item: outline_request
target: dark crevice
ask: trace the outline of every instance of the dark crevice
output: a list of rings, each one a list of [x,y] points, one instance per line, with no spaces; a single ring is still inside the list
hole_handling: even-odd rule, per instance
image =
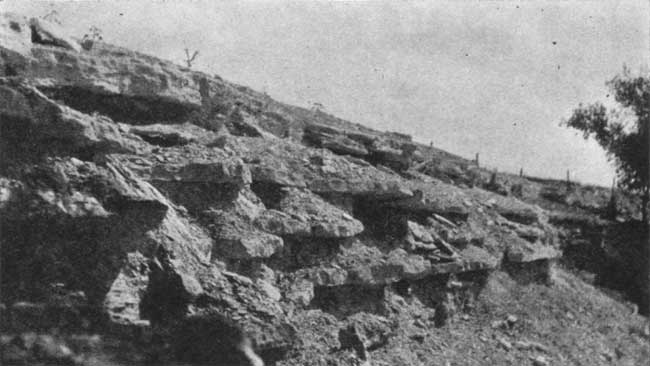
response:
[[[122,219],[117,215],[107,218],[85,218],[55,219],[43,217],[31,217],[25,220],[2,220],[2,242],[3,253],[0,258],[2,271],[2,292],[5,296],[3,300],[9,302],[24,299],[31,301],[45,301],[49,295],[48,287],[54,283],[63,283],[69,288],[82,290],[87,296],[90,305],[100,307],[104,296],[118,273],[124,258],[124,253],[130,249],[126,243],[135,242],[142,239],[147,228],[145,223],[133,231],[133,222],[128,227],[125,221],[133,220],[137,224],[136,218]]]
[[[0,162],[0,166],[5,167],[12,164],[29,163],[33,163],[41,161],[50,156],[74,156],[85,161],[91,161],[95,155],[101,153],[103,147],[98,144],[91,146],[79,146],[74,140],[44,135],[41,131],[32,125],[30,120],[12,117],[7,117],[0,126],[0,154],[2,158]]]
[[[377,238],[393,237],[398,238],[406,236],[407,232],[407,216],[399,210],[385,207],[378,203],[374,199],[358,198],[353,204],[353,211],[352,215],[363,223],[365,228],[365,232],[370,235]]]
[[[178,135],[162,136],[164,135],[151,135],[141,134],[136,132],[135,134],[142,138],[143,140],[152,145],[163,147],[171,147],[185,145],[190,142],[186,139]]]
[[[371,198],[363,198],[359,197],[354,199],[352,204],[353,208],[352,215],[363,223],[365,228],[365,233],[375,238],[384,238],[388,237],[397,238],[403,238],[408,234],[407,221],[413,221],[425,226],[427,225],[427,220],[430,216],[430,213],[424,212],[417,212],[388,207],[377,201]]]
[[[344,318],[350,315],[360,312],[374,313],[380,315],[386,315],[388,311],[386,307],[385,298],[385,286],[381,285],[343,285],[333,287],[319,286],[314,289],[314,297],[311,303],[311,307],[320,309],[326,312],[330,313],[339,318]]]
[[[446,324],[451,317],[458,313],[470,311],[475,308],[478,296],[486,284],[489,273],[488,271],[470,271],[454,275],[448,274],[430,276],[419,280],[396,284],[392,287],[398,294],[416,297],[425,305],[435,309],[434,322],[437,327],[442,326]]]
[[[205,314],[192,315],[184,319],[170,332],[173,346],[173,355],[176,360],[187,362],[202,364],[225,365],[251,365],[250,358],[244,353],[243,349],[252,347],[244,331],[232,321],[217,313],[212,312]]]
[[[152,180],[150,183],[173,202],[184,206],[194,217],[201,217],[206,210],[224,208],[220,206],[227,205],[235,200],[239,191],[239,186],[232,184],[222,184],[206,182],[180,182],[174,181]]]
[[[545,284],[550,283],[551,277],[551,273],[553,264],[552,260],[546,259],[539,260],[523,263],[509,262],[507,261],[503,263],[504,270],[516,281],[521,284],[525,285],[533,283],[538,283]]]
[[[3,76],[7,77],[18,76],[18,72],[12,64],[6,63],[5,65],[4,74]]]
[[[300,269],[319,265],[333,261],[339,252],[342,239],[297,238],[288,236],[284,238],[284,247],[268,259],[266,264],[275,269],[290,272]]]
[[[181,103],[168,98],[158,97],[128,96],[117,94],[98,93],[84,88],[69,86],[57,87],[42,87],[38,89],[52,99],[57,100],[70,107],[87,114],[98,113],[107,116],[116,121],[137,125],[143,125],[157,123],[182,123],[188,120],[193,112],[198,111],[201,107]]]
[[[156,201],[133,201],[111,193],[111,188],[89,180],[89,189],[96,192],[104,208],[111,212],[107,215],[75,217],[52,212],[47,209],[35,210],[31,206],[35,201],[31,196],[19,193],[16,200],[4,208],[2,213],[0,243],[3,250],[0,262],[2,291],[6,301],[24,299],[31,301],[40,301],[48,298],[47,287],[53,283],[63,283],[69,288],[84,291],[91,305],[100,307],[105,295],[120,269],[126,253],[137,249],[147,252],[141,244],[147,242],[146,233],[161,222],[168,207]],[[67,182],[59,179],[46,170],[36,167],[33,171],[24,173],[21,180],[35,191],[40,187],[65,192],[70,189]]]
[[[285,194],[283,190],[283,186],[277,184],[266,182],[262,182],[256,181],[251,184],[251,188],[254,193],[260,198],[266,207],[266,208],[271,209],[277,208]]]

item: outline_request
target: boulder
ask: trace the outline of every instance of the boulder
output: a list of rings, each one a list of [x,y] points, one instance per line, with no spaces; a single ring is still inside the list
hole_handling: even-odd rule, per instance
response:
[[[539,221],[539,217],[537,213],[533,209],[527,208],[519,209],[521,208],[507,207],[500,207],[496,209],[500,215],[509,220],[519,223],[527,225],[533,224]]]
[[[419,242],[425,244],[434,244],[434,239],[430,232],[424,227],[412,221],[407,221],[407,227],[409,236],[406,240],[411,240],[415,242]]]
[[[400,279],[419,279],[429,274],[432,268],[432,265],[430,261],[419,255],[411,254],[400,248],[401,249],[395,249],[388,253],[386,263],[388,268],[393,268],[391,267],[400,268],[400,272],[397,277]]]
[[[163,147],[180,146],[192,143],[198,143],[207,144],[215,140],[219,136],[215,133],[189,123],[183,124],[156,124],[137,126],[129,126],[128,131],[140,137],[150,144]]]
[[[343,238],[355,236],[363,231],[362,223],[340,209],[328,203],[316,195],[306,190],[285,187],[282,191],[282,198],[275,206],[277,210],[270,210],[256,219],[256,224],[263,229],[277,235],[286,235],[309,236],[324,238]]]
[[[211,230],[211,235],[215,241],[215,245],[212,252],[213,258],[241,259],[260,258],[264,258],[269,257],[283,247],[283,241],[280,237],[265,232],[256,228],[254,224],[248,218],[235,215],[231,212],[220,210],[216,210],[205,213],[205,221],[213,224],[208,224]]]
[[[303,307],[307,307],[311,302],[314,297],[314,282],[301,278],[290,278],[284,283],[283,288],[283,295],[285,299],[289,301],[299,305]]]
[[[370,156],[369,160],[376,164],[381,164],[396,170],[397,171],[405,171],[410,167],[413,161],[413,154],[417,147],[411,143],[398,142],[394,140],[381,138],[379,139],[375,139],[369,147]]]
[[[304,139],[310,143],[318,147],[325,148],[337,154],[344,155],[349,155],[363,157],[369,154],[364,145],[346,136],[344,131],[332,127],[313,124],[306,126],[304,130]]]
[[[224,271],[213,265],[199,270],[196,275],[204,290],[204,293],[199,300],[188,308],[191,314],[219,314],[235,324],[248,336],[259,351],[268,352],[273,352],[278,355],[286,353],[296,342],[295,336],[296,330],[290,323],[280,304],[268,295],[247,277]]]
[[[435,215],[427,219],[427,224],[431,226],[432,230],[444,241],[455,247],[461,248],[470,244],[479,246],[483,245],[486,236],[488,235],[484,225],[480,222],[470,221],[464,222],[457,225],[452,223],[448,220],[438,215]]]
[[[215,210],[231,210],[236,206],[243,210],[247,207],[258,206],[255,212],[265,209],[260,201],[248,187],[251,179],[250,170],[240,159],[225,156],[221,153],[211,151],[201,154],[199,149],[193,147],[180,150],[172,149],[149,156],[122,155],[114,157],[127,166],[141,178],[149,182],[164,193],[173,202],[183,206],[195,217],[200,218],[205,211]]]
[[[390,322],[385,318],[381,316],[361,312],[350,316],[346,321],[347,324],[339,330],[339,341],[341,345],[341,349],[350,349],[356,352],[357,356],[362,360],[368,361],[370,357],[369,351],[376,349],[386,344],[393,330]]]
[[[247,189],[235,193],[235,198],[230,198],[219,201],[209,202],[208,208],[200,213],[199,219],[203,225],[207,227],[214,242],[212,253],[212,260],[227,259],[240,259],[263,258],[269,257],[281,249],[284,245],[282,238],[262,230],[256,224],[256,219],[265,211],[265,207],[253,192]]]
[[[153,164],[150,171],[150,175],[147,180],[155,182],[201,183],[224,184],[229,184],[239,188],[251,183],[251,174],[247,167],[240,159],[234,158],[217,161],[202,160],[186,161],[180,161],[176,162],[170,159],[163,164]]]
[[[98,115],[90,116],[56,103],[35,88],[22,81],[11,79],[0,80],[0,118],[3,143],[10,152],[21,155],[23,150],[36,155],[48,152],[55,154],[70,153],[85,157],[89,154],[114,153],[143,153],[149,150],[147,144],[134,135],[130,134],[119,125],[106,117]],[[15,145],[17,141],[21,141],[19,145]]]
[[[14,75],[32,79],[36,85],[59,90],[66,88],[78,88],[89,93],[102,93],[106,95],[121,95],[146,98],[154,98],[164,102],[171,102],[185,110],[188,106],[195,111],[201,104],[201,97],[199,91],[200,78],[195,73],[168,62],[152,62],[152,58],[128,50],[96,42],[91,52],[80,52],[80,45],[61,30],[58,25],[39,19],[30,19],[27,32],[24,19],[11,19],[2,21],[9,26],[9,30],[2,39],[4,71],[13,70]],[[134,105],[124,105],[124,112],[131,111]],[[30,44],[25,43],[26,37],[30,39]],[[158,105],[159,112],[164,106]],[[93,98],[88,93],[86,98]]]
[[[311,236],[312,232],[311,227],[306,219],[302,217],[294,217],[287,213],[277,210],[271,209],[263,212],[255,219],[255,226],[267,232],[282,236]]]
[[[31,18],[29,22],[31,30],[31,38],[33,43],[58,47],[77,52],[81,52],[81,47],[79,43],[73,39],[68,33],[66,29],[55,23],[47,21],[43,19],[35,18]]]
[[[414,166],[412,170],[422,173],[446,183],[458,185],[465,185],[472,188],[477,182],[481,180],[480,173],[471,167],[466,160],[451,156],[446,156],[442,157],[438,156],[434,156],[433,158]]]
[[[527,241],[519,239],[520,240],[513,239],[508,246],[506,256],[509,262],[521,263],[530,262],[541,260],[551,260],[560,257],[562,252],[555,248],[547,245],[537,244],[531,243]]]
[[[413,182],[409,184],[415,194],[411,197],[389,201],[384,205],[395,208],[408,212],[428,214],[438,214],[449,217],[455,220],[466,221],[469,214],[469,208],[472,205],[470,197],[460,189],[451,185],[440,182],[423,183]]]

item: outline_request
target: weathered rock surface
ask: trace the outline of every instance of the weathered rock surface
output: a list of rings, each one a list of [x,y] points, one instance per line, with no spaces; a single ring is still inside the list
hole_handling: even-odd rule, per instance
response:
[[[164,147],[179,146],[186,145],[193,142],[204,144],[212,143],[219,135],[213,132],[204,129],[189,123],[185,123],[180,125],[172,124],[156,124],[137,126],[129,126],[128,130],[132,133],[140,137],[144,140],[153,145]]]
[[[2,133],[5,137],[6,144],[3,148],[6,154],[17,155],[23,154],[25,149],[31,154],[48,153],[56,154],[67,153],[82,155],[101,153],[125,153],[146,152],[150,147],[136,136],[131,134],[109,118],[102,116],[89,116],[67,107],[58,104],[50,99],[33,87],[22,81],[3,78],[0,82],[0,112]],[[30,140],[30,144],[23,143]]]
[[[509,247],[507,254],[507,260],[514,262],[529,262],[546,259],[554,259],[561,256],[561,252],[554,248],[549,246],[538,245],[524,242],[513,239],[513,240]]]
[[[304,138],[308,141],[319,147],[325,148],[335,153],[343,155],[349,155],[363,157],[367,156],[369,152],[363,144],[348,137],[341,131],[332,127],[317,125],[308,125],[304,131]]]
[[[144,319],[140,312],[140,307],[149,283],[149,272],[150,272],[148,260],[144,256],[137,252],[133,252],[128,254],[124,265],[108,291],[104,300],[104,307],[111,321],[117,325],[125,326],[146,327],[150,326],[150,322]]]
[[[280,140],[264,140],[245,138],[225,137],[215,145],[233,153],[242,158],[250,167],[254,182],[296,187],[305,187],[316,193],[323,194],[331,194],[335,193],[370,197],[382,200],[388,200],[412,196],[412,192],[402,178],[394,174],[390,174],[377,168],[338,156],[326,150],[318,149],[311,149],[293,142]]]
[[[311,364],[298,353],[304,351],[335,355],[344,365],[370,360],[370,353],[387,346],[402,308],[425,306],[446,324],[467,301],[460,294],[479,290],[487,273],[504,265],[519,270],[547,264],[560,255],[556,224],[593,227],[580,216],[562,217],[538,206],[525,189],[513,191],[511,182],[499,180],[508,195],[485,191],[485,172],[467,161],[411,141],[409,136],[374,131],[331,116],[281,104],[249,89],[142,54],[96,42],[91,49],[80,49],[77,42],[46,22],[0,15],[0,217],[2,228],[2,293],[9,303],[35,303],[50,296],[51,285],[60,283],[87,296],[88,307],[101,315],[89,320],[92,326],[146,343],[152,333],[163,345],[146,349],[162,359],[177,357],[168,350],[192,349],[197,355],[184,361],[214,361],[217,355],[209,349],[225,348],[241,356],[238,342],[213,343],[205,339],[193,346],[199,328],[221,340],[230,328],[241,339],[249,338],[266,361],[274,362],[285,357]],[[405,338],[421,343],[428,341],[418,333]],[[324,333],[316,335],[302,320]],[[424,329],[427,319],[417,319]],[[328,361],[324,355],[313,363]]]
[[[407,211],[419,212],[427,214],[441,214],[453,217],[462,220],[466,220],[472,203],[469,197],[459,188],[440,182],[434,182],[426,183],[414,182],[408,186],[416,193],[411,197],[400,200],[392,201],[387,205]]]
[[[263,230],[279,235],[313,236],[323,238],[345,238],[355,236],[363,231],[363,226],[361,222],[355,219],[347,213],[328,203],[309,191],[292,188],[282,188],[282,197],[279,202],[274,205],[275,209],[267,211],[255,221]]]
[[[237,194],[235,199],[218,208],[211,208],[201,213],[201,219],[210,230],[211,235],[215,240],[215,245],[212,257],[219,258],[237,259],[258,258],[268,258],[284,246],[283,240],[277,236],[259,229],[255,221],[265,208],[262,203],[251,191],[242,191]]]

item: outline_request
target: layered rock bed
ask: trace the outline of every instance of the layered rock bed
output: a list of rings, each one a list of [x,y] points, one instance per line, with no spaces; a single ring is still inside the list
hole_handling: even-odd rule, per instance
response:
[[[552,284],[554,262],[562,253],[555,213],[517,195],[485,189],[490,182],[468,161],[411,141],[409,136],[374,131],[325,114],[284,105],[249,89],[142,54],[101,43],[82,49],[74,38],[46,22],[4,14],[0,42],[0,212],[2,232],[2,338],[4,362],[93,363],[99,356],[110,362],[163,362],[171,360],[233,364],[254,364],[238,340],[247,338],[266,364],[369,364],[403,325],[404,310],[415,303],[426,327],[439,328],[473,310],[490,276],[504,272],[521,283]]]

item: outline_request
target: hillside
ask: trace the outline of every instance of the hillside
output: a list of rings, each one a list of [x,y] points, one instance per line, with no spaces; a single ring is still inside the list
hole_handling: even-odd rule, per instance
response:
[[[523,365],[640,365],[650,357],[650,328],[630,302],[647,303],[646,286],[637,275],[644,266],[634,198],[619,193],[613,206],[610,189],[491,173],[453,154],[413,142],[409,135],[377,131],[319,112],[283,104],[262,93],[140,53],[99,42],[81,44],[53,23],[3,13],[0,18],[0,180],[2,360],[7,364],[58,364],[111,365],[178,362],[194,364],[260,365],[245,339],[268,365]]]

